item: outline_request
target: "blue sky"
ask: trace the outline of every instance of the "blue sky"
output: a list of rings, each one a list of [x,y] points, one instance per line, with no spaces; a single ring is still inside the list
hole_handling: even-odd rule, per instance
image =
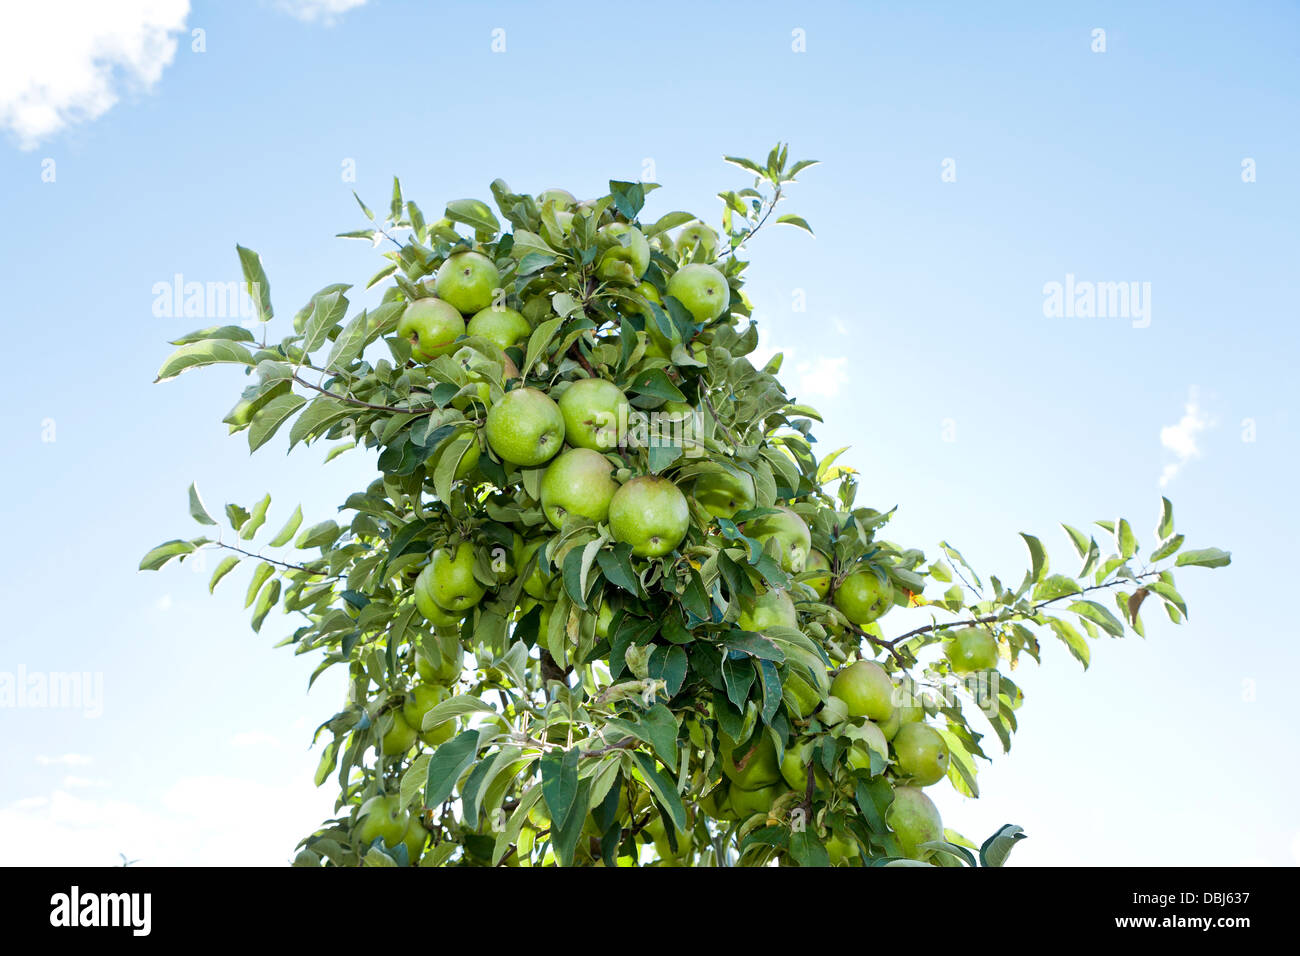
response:
[[[148,863],[279,863],[331,808],[332,793],[311,788],[310,729],[334,713],[342,688],[328,677],[304,693],[313,662],[271,647],[289,624],[275,613],[259,637],[247,629],[241,573],[209,599],[205,573],[134,570],[147,547],[191,531],[184,490],[195,479],[212,509],[271,493],[273,526],[299,504],[319,521],[374,471],[361,453],[320,468],[323,448],[285,454],[282,438],[253,455],[219,423],[243,383],[223,369],[151,385],[170,338],[212,322],[154,315],[156,283],[237,279],[236,241],[261,252],[282,327],[313,291],[333,281],[363,283],[379,265],[371,248],[331,237],[363,223],[349,190],[382,207],[395,173],[427,212],[505,178],[515,189],[598,193],[609,178],[658,180],[650,210],[692,209],[717,220],[716,190],[749,184],[721,155],[762,155],[777,138],[823,164],[805,173],[788,203],[817,233],[777,228],[754,241],[749,285],[767,350],[784,350],[789,389],[824,412],[823,449],[851,444],[865,503],[900,509],[889,536],[933,553],[946,538],[979,567],[1017,580],[1026,562],[1018,530],[1040,534],[1064,569],[1074,558],[1058,523],[1128,516],[1150,545],[1161,493],[1171,496],[1190,544],[1231,549],[1231,568],[1179,572],[1193,619],[1179,629],[1148,613],[1148,638],[1096,646],[1087,675],[1059,644],[1015,672],[1028,697],[1012,752],[981,771],[981,801],[936,786],[946,823],[976,839],[1011,821],[1029,831],[1012,860],[1023,864],[1300,863],[1295,736],[1285,683],[1298,669],[1296,627],[1270,598],[1300,524],[1286,489],[1296,469],[1298,124],[1300,15],[1291,4],[1040,5],[890,4],[428,4],[354,0],[124,3],[6,11],[0,36],[0,249],[6,292],[2,585],[11,616],[0,642],[0,672],[100,674],[98,711],[20,707],[0,711],[0,862],[115,863],[119,851]],[[1043,287],[1072,281],[1131,283],[1150,307],[1145,317],[1047,317]]]

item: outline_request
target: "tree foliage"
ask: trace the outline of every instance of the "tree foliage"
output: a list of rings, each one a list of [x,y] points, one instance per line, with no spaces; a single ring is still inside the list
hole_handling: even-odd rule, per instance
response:
[[[1093,530],[1062,526],[1079,564],[1071,573],[1052,566],[1041,540],[1025,533],[1030,568],[1015,582],[980,574],[946,541],[930,556],[884,536],[892,514],[858,502],[858,477],[840,449],[818,456],[812,432],[819,413],[791,397],[779,381],[780,355],[758,368],[749,359],[758,342],[744,285],[743,245],[764,225],[810,226],[775,209],[808,161],[790,164],[783,144],[762,162],[727,157],[754,178],[750,187],[724,192],[720,236],[683,211],[640,220],[651,184],[610,181],[608,195],[579,204],[560,190],[532,197],[493,181],[494,208],[477,199],[452,200],[434,222],[395,185],[382,220],[358,199],[369,225],[344,236],[382,245],[385,264],[365,286],[384,290],[377,306],[352,313],[349,284],[326,285],[293,316],[291,334],[270,345],[271,289],[257,254],[237,248],[262,335],[234,325],[186,334],[158,372],[160,382],[202,365],[241,365],[249,383],[224,421],[256,450],[287,430],[287,445],[330,443],[326,461],[357,447],[374,453],[380,477],[342,502],[341,518],[305,525],[300,506],[281,524],[268,523],[270,497],[212,515],[191,485],[190,512],[205,534],[159,545],[139,565],[152,571],[204,548],[223,552],[211,589],[242,563],[253,567],[244,602],[258,632],[277,608],[297,624],[283,643],[321,660],[314,674],[347,668],[347,702],[315,732],[321,755],[315,783],[338,786],[337,814],[299,844],[299,865],[827,865],[1000,865],[1023,832],[1007,825],[978,848],[955,831],[911,827],[902,815],[932,774],[916,741],[957,791],[977,797],[977,762],[988,759],[989,733],[1007,751],[1023,696],[1009,675],[1024,654],[1038,661],[1042,638],[1057,638],[1086,669],[1098,637],[1143,633],[1142,612],[1158,606],[1177,624],[1188,615],[1173,568],[1228,564],[1225,551],[1184,549],[1167,499],[1145,558],[1128,520],[1097,521]],[[567,511],[557,527],[542,509],[548,462],[525,468],[501,459],[484,435],[488,411],[516,389],[531,387],[556,398],[587,377],[613,382],[628,401],[615,445],[602,450],[616,484],[657,475],[684,491],[690,526],[669,554],[644,557],[606,521]],[[495,267],[492,309],[518,311],[528,332],[509,344],[471,333],[424,361],[399,327],[410,303],[429,298],[448,257],[473,249]],[[725,276],[728,302],[718,317],[702,316],[669,292],[669,280],[685,266],[707,264]],[[830,691],[838,673],[859,659],[880,664],[891,692],[887,707],[872,712]],[[444,607],[420,590],[460,555],[473,575],[469,607]],[[929,622],[895,633],[881,625],[892,607],[923,608]],[[736,490],[741,501],[717,502],[717,488]]]

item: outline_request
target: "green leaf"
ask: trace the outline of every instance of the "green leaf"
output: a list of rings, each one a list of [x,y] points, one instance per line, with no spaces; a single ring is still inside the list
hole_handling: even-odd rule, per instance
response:
[[[160,368],[155,379],[155,383],[167,381],[190,369],[214,364],[231,363],[250,366],[254,364],[252,355],[246,347],[222,338],[197,342],[182,346],[167,359]]]
[[[272,438],[281,426],[299,409],[306,404],[306,399],[296,393],[290,392],[278,396],[259,409],[253,418],[248,431],[248,439],[251,454]]]
[[[1082,532],[1075,528],[1067,524],[1060,525],[1067,533],[1080,558],[1086,557],[1090,547],[1090,538]]]
[[[1059,618],[1049,617],[1046,622],[1061,641],[1065,644],[1075,658],[1087,669],[1090,663],[1090,648],[1085,638],[1069,623]]]
[[[672,712],[663,703],[656,703],[641,719],[648,738],[660,758],[669,769],[675,771],[677,764],[677,747],[676,743],[678,728]]]
[[[1045,550],[1039,539],[1032,535],[1021,533],[1021,537],[1025,540],[1030,552],[1032,562],[1031,579],[1036,582],[1041,581],[1049,566]]]
[[[450,797],[460,777],[475,759],[479,746],[480,734],[478,730],[466,730],[435,750],[429,762],[426,785],[425,806],[436,808]]]
[[[1197,566],[1213,568],[1228,566],[1231,561],[1230,553],[1217,548],[1209,548],[1182,552],[1175,561],[1176,566]]]
[[[297,531],[303,520],[303,515],[301,505],[299,505],[286,523],[269,543],[270,547],[280,547],[288,543]]]
[[[477,232],[494,234],[500,231],[500,223],[486,203],[476,199],[461,199],[448,202],[445,212],[446,218],[469,225]]]
[[[328,338],[328,334],[339,324],[346,314],[349,302],[341,291],[336,290],[325,295],[318,296],[313,302],[312,310],[305,324],[301,346],[304,352],[310,353],[321,347]]]
[[[1075,593],[1079,593],[1081,589],[1079,584],[1072,578],[1061,575],[1050,575],[1040,582],[1034,590],[1032,599],[1036,602],[1051,601]]]
[[[1120,519],[1117,526],[1116,533],[1117,544],[1122,557],[1126,559],[1133,556],[1137,550],[1137,542],[1130,525],[1126,519]]]
[[[249,519],[240,530],[240,539],[245,540],[252,540],[256,533],[265,522],[267,511],[271,502],[271,497],[268,493],[254,508]]]
[[[341,531],[337,523],[331,520],[327,520],[314,525],[301,533],[295,543],[295,549],[305,549],[315,547],[327,547],[337,539]]]
[[[281,590],[281,582],[278,578],[271,581],[269,585],[262,590],[258,597],[251,621],[252,628],[255,632],[259,632],[266,616],[278,600]]]
[[[685,396],[668,378],[663,369],[655,367],[645,370],[638,374],[628,387],[627,391],[660,399],[680,402],[685,401]]]
[[[251,607],[265,582],[271,577],[275,570],[274,566],[263,561],[256,568],[249,584],[246,594],[245,609]]]
[[[556,318],[540,323],[530,336],[524,365],[521,374],[526,377],[534,363],[551,342],[564,320],[560,318]]]
[[[215,525],[218,523],[208,514],[199,494],[195,483],[191,483],[188,490],[190,512],[195,521],[204,525]]]
[[[232,555],[226,557],[221,561],[210,579],[209,588],[210,594],[214,592],[216,586],[220,581],[225,576],[238,565],[241,559],[239,556]]]
[[[342,401],[323,395],[312,400],[308,406],[295,421],[289,432],[289,446],[290,450],[298,443],[318,436],[328,430],[334,423],[349,418],[353,413],[353,408]]]
[[[679,831],[686,831],[686,812],[672,781],[657,768],[652,757],[636,750],[633,755],[641,770],[644,777],[662,807],[667,810]]]
[[[251,331],[241,326],[217,326],[194,331],[169,342],[169,344],[176,346],[185,345],[207,340],[216,340],[221,339],[234,341],[253,342],[255,338]]]
[[[1122,636],[1124,631],[1123,625],[1115,615],[1103,606],[1091,600],[1084,600],[1071,603],[1067,609],[1091,621],[1101,627],[1108,633],[1116,637]]]
[[[195,547],[189,541],[174,540],[163,543],[151,550],[142,558],[138,570],[157,570],[167,563],[172,558],[189,554],[195,551]]]
[[[1022,828],[1016,825],[1006,824],[986,840],[980,849],[979,854],[981,865],[987,867],[1000,867],[1004,865],[1011,851],[1017,842],[1027,838]]]
[[[244,277],[246,290],[253,302],[259,322],[269,322],[273,315],[270,294],[270,286],[258,253],[237,244],[236,248]]]
[[[1149,560],[1153,562],[1158,561],[1170,556],[1178,551],[1185,539],[1184,535],[1178,534],[1163,542],[1151,555]]]
[[[348,323],[339,334],[326,362],[325,368],[344,369],[359,357],[364,346],[369,328],[370,317],[364,309]]]
[[[801,217],[787,214],[777,218],[776,223],[790,224],[799,228],[807,232],[812,235],[813,231],[808,223]]]
[[[540,766],[543,795],[553,826],[561,827],[573,810],[579,786],[578,763],[581,757],[581,751],[576,748],[562,753],[549,752],[541,758]]]
[[[1162,504],[1162,514],[1156,531],[1156,535],[1159,540],[1163,541],[1169,538],[1174,532],[1174,523],[1173,508],[1172,504],[1168,498],[1162,496],[1161,500]]]
[[[1148,589],[1162,597],[1171,605],[1177,608],[1183,617],[1187,617],[1187,607],[1183,598],[1173,585],[1163,581],[1156,581],[1147,585]]]

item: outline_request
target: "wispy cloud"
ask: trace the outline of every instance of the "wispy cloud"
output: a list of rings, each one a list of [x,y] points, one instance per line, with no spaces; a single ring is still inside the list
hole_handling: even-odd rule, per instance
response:
[[[98,119],[118,102],[121,90],[151,90],[175,57],[178,34],[185,29],[190,0],[62,0],[56,2],[6,4],[4,28],[0,32],[0,127],[14,134],[21,149],[31,149],[69,125]]]
[[[1162,427],[1160,434],[1161,445],[1173,454],[1176,460],[1165,465],[1159,480],[1160,487],[1166,487],[1188,462],[1202,455],[1196,437],[1214,423],[1200,405],[1197,388],[1191,387],[1182,417],[1176,424]]]
[[[43,755],[37,755],[35,759],[40,766],[56,766],[77,767],[90,766],[94,760],[89,756],[71,753],[55,756]]]
[[[367,0],[278,0],[277,6],[297,19],[310,23],[318,22],[328,25],[334,23],[343,13],[363,5]]]

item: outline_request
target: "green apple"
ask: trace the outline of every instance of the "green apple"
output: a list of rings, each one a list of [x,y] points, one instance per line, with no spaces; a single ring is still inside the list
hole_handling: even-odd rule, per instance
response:
[[[673,551],[686,535],[690,521],[689,507],[685,497],[672,481],[656,476],[638,476],[621,486],[610,501],[608,523],[614,540],[631,544],[633,554],[643,557],[660,557]]]
[[[997,643],[992,634],[981,628],[965,628],[957,631],[945,645],[945,654],[953,671],[958,674],[967,674],[987,670],[997,666],[999,656]]]
[[[841,836],[837,833],[832,832],[826,839],[823,844],[827,852],[831,866],[837,866],[848,865],[850,861],[857,858],[860,854],[860,846],[855,838],[849,835]]]
[[[715,517],[731,519],[738,511],[752,509],[755,505],[756,494],[753,478],[746,473],[733,473],[728,470],[702,474],[696,478],[693,489],[694,498],[707,512]]]
[[[819,550],[813,548],[808,554],[805,564],[805,572],[819,572],[804,579],[802,583],[811,587],[818,598],[824,600],[828,595],[831,583],[831,563],[826,554]]]
[[[880,665],[872,661],[858,661],[842,669],[834,678],[831,685],[831,694],[843,700],[849,717],[866,717],[874,721],[887,720],[894,710],[892,681]]]
[[[455,349],[455,340],[466,333],[465,320],[454,307],[442,299],[429,297],[415,300],[407,305],[397,326],[397,335],[409,341],[412,347],[412,357],[421,362],[427,362],[438,356],[448,354]]]
[[[682,266],[670,279],[667,286],[667,294],[677,299],[691,314],[697,323],[706,324],[723,315],[729,307],[730,291],[726,278],[713,266],[701,263]]]
[[[427,731],[422,730],[424,717],[436,706],[450,696],[449,691],[442,684],[420,683],[415,685],[407,695],[403,704],[402,714],[408,724],[418,732],[420,740],[432,747],[436,747],[452,737],[456,730],[456,721],[448,720]]]
[[[435,664],[422,648],[417,649],[415,657],[416,669],[420,679],[431,684],[448,685],[459,680],[464,668],[464,651],[457,637],[453,635],[444,637],[440,635],[437,639],[441,654],[439,661]]]
[[[410,819],[402,840],[403,844],[407,847],[409,865],[415,866],[419,859],[429,838],[429,831],[423,826],[420,815],[416,813],[410,815]]]
[[[893,604],[894,592],[892,584],[887,578],[883,583],[873,570],[868,569],[854,572],[846,577],[836,590],[833,598],[834,604],[852,623],[861,626],[871,623],[888,611]]]
[[[414,744],[418,733],[417,729],[411,726],[400,711],[391,712],[393,722],[391,727],[381,738],[380,749],[384,756],[393,756],[403,754],[410,750]]]
[[[739,601],[740,609],[737,625],[743,630],[760,633],[775,626],[797,627],[798,621],[796,609],[789,595],[783,589],[769,588],[751,598],[743,598]]]
[[[761,516],[744,523],[744,534],[765,544],[770,539],[776,542],[781,568],[789,573],[798,573],[804,570],[808,554],[811,549],[811,534],[807,525],[799,515],[787,507],[781,507],[774,513]]]
[[[630,405],[623,391],[616,384],[601,378],[583,378],[572,383],[559,398],[558,404],[564,420],[566,441],[575,447],[600,451],[612,449],[619,444],[620,428],[626,427],[630,411]]]
[[[730,791],[730,801],[732,808],[740,818],[744,819],[756,813],[767,813],[777,798],[787,790],[783,785],[777,784],[755,789],[747,789],[739,787],[733,787]]]
[[[651,838],[661,866],[680,866],[683,859],[689,859],[693,842],[693,833],[689,828],[684,832],[677,829],[675,835],[678,849],[675,854],[668,839],[666,827],[675,825],[656,815],[644,827],[645,834]]]
[[[702,248],[705,260],[712,260],[717,247],[718,234],[710,227],[699,220],[685,224],[678,236],[676,242],[676,249],[679,259],[689,262],[693,259],[697,248]]]
[[[548,574],[543,574],[539,562],[533,558],[539,548],[547,543],[548,538],[536,538],[523,543],[517,555],[516,567],[527,572],[523,584],[524,591],[536,600],[547,600],[554,597],[554,592],[560,582],[555,578],[553,566]]]
[[[366,847],[372,844],[375,839],[382,839],[385,846],[390,849],[394,848],[403,841],[411,815],[402,806],[397,795],[381,795],[372,796],[360,806],[355,834],[359,843]]]
[[[543,392],[534,388],[521,388],[506,393],[489,411],[486,419],[485,432],[490,447],[503,460],[524,467],[537,466],[549,460],[560,450],[565,438],[565,422],[559,407]]]
[[[454,551],[447,549],[439,549],[432,554],[428,568],[430,575],[430,595],[435,603],[445,610],[463,613],[479,603],[487,591],[473,575],[476,558],[473,546],[468,541],[461,541]]]
[[[868,751],[874,751],[887,761],[889,754],[889,744],[881,727],[868,720],[861,726],[851,725],[845,729],[844,733],[852,742],[847,758],[848,766],[853,770],[870,768],[870,759]]]
[[[609,628],[612,623],[614,615],[614,610],[612,604],[607,600],[601,604],[598,614],[595,631],[596,637],[600,639],[607,639],[609,636]]]
[[[782,778],[774,743],[769,732],[760,731],[747,745],[740,754],[740,763],[735,758],[734,752],[738,749],[737,743],[723,732],[719,736],[720,760],[723,772],[733,784],[732,793],[737,789],[754,790],[777,783]]]
[[[536,201],[539,208],[551,204],[557,209],[571,209],[578,203],[573,194],[563,189],[553,187],[545,190],[536,196]]]
[[[926,859],[932,851],[918,849],[922,843],[944,840],[942,820],[937,807],[921,789],[910,787],[897,787],[894,791],[894,798],[885,816],[885,823],[893,830],[902,851],[906,856],[915,859]]]
[[[495,292],[501,285],[500,273],[492,260],[480,253],[472,251],[462,251],[449,256],[438,270],[434,286],[435,294],[465,314],[474,314],[492,305]]]
[[[936,729],[925,723],[905,723],[899,729],[892,742],[899,773],[920,787],[929,786],[946,777],[950,760],[950,752],[946,742]]]
[[[574,212],[557,208],[554,211],[554,226],[547,215],[542,217],[541,233],[545,241],[553,248],[562,250],[566,248],[573,234]]]
[[[634,285],[642,279],[649,265],[650,259],[649,244],[640,230],[626,223],[617,222],[601,227],[598,231],[598,242],[605,248],[597,260],[597,275],[603,279]]]
[[[528,337],[533,330],[527,320],[518,310],[488,306],[473,315],[466,327],[467,335],[485,337],[504,349],[517,344]]]
[[[465,479],[476,469],[481,453],[478,440],[474,440],[465,448],[460,461],[457,465],[454,474],[454,479]],[[442,446],[425,461],[426,472],[431,480],[440,461],[449,450],[451,443]]]
[[[807,738],[801,738],[786,749],[780,765],[781,775],[787,785],[795,791],[806,792],[808,767],[816,758],[816,750],[814,740]],[[820,764],[814,764],[814,776],[816,784],[823,787],[827,784],[827,777]]]
[[[422,569],[414,585],[414,597],[418,610],[433,626],[445,628],[458,626],[465,615],[463,611],[458,612],[444,608],[438,604],[434,597],[435,585],[435,574],[432,563]]]
[[[794,717],[801,720],[811,715],[822,703],[822,698],[818,690],[801,673],[793,671],[787,676],[782,688],[784,701],[789,712]]]
[[[613,466],[603,454],[586,448],[570,448],[557,456],[547,467],[542,477],[540,488],[541,505],[548,520],[557,529],[562,527],[566,516],[575,515],[600,523],[608,517],[610,501],[619,487],[612,477]]]

